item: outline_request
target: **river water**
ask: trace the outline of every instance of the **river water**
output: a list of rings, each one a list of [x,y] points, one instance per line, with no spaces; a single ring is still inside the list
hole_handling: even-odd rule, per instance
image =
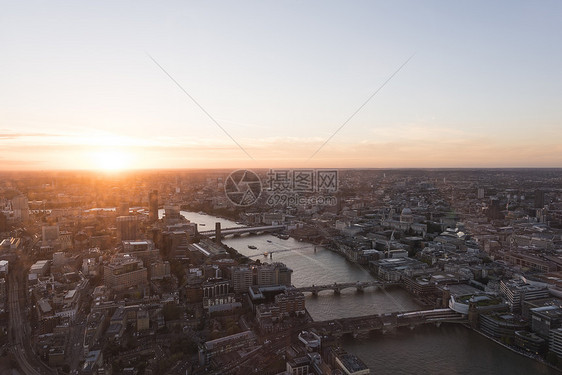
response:
[[[369,366],[372,374],[521,374],[560,374],[555,371],[535,361],[514,353],[470,330],[461,326],[443,325],[418,327],[414,330],[404,329],[391,334],[373,336],[367,339],[347,339],[343,341],[345,349],[358,356]],[[292,239],[283,240],[271,235],[247,236],[223,239],[224,243],[245,255],[264,262],[283,262],[293,270],[292,282],[296,287],[315,285],[373,280],[372,276],[363,268],[324,248]],[[340,295],[334,295],[332,291],[323,291],[316,297],[307,294],[306,307],[314,320],[326,320],[347,317],[417,309],[418,305],[412,299],[407,292],[399,288],[388,288],[384,290],[369,288],[359,294],[353,287],[342,291]],[[240,226],[234,222],[208,215],[181,211],[188,220],[199,224],[199,231],[214,229],[215,222],[220,221],[223,228]],[[273,253],[272,258],[263,256],[264,252]],[[249,249],[250,244],[258,249]]]

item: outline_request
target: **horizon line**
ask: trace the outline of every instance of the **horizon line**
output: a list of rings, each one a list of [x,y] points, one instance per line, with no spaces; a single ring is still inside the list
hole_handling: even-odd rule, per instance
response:
[[[314,168],[292,167],[259,167],[257,168],[243,167],[230,168],[226,167],[206,167],[172,168],[130,168],[119,170],[105,170],[92,168],[46,169],[0,169],[0,173],[19,173],[42,172],[82,172],[112,175],[141,172],[151,172],[164,171],[168,172],[179,171],[218,171],[255,170],[259,171],[266,170],[354,170],[414,170],[562,170],[562,167],[526,166],[496,166],[490,167],[473,166],[469,167],[322,167]]]

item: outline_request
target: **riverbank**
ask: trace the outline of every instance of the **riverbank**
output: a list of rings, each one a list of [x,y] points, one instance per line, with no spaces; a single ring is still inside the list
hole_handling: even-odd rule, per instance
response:
[[[510,345],[508,345],[491,336],[490,336],[479,330],[467,326],[467,328],[490,340],[503,347],[515,353],[527,358],[531,359],[551,368],[552,369],[562,373],[562,368],[557,367],[549,363],[543,358],[540,356]]]

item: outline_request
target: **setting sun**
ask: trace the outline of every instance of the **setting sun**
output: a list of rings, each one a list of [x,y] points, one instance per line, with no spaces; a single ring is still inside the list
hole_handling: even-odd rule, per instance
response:
[[[127,169],[131,167],[131,155],[125,152],[118,150],[111,149],[109,150],[100,150],[93,153],[92,158],[92,168],[101,170],[110,171],[115,171],[120,170]]]

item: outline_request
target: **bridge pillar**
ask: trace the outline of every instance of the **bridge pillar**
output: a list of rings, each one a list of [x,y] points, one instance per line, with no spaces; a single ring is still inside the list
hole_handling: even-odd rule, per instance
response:
[[[341,293],[340,288],[338,287],[336,287],[332,290],[334,290],[334,294],[336,295],[340,295]]]
[[[319,296],[318,295],[318,291],[317,289],[313,289],[312,291],[312,295],[315,297]]]
[[[362,292],[364,291],[364,287],[362,285],[358,285],[356,288],[357,293],[358,292]]]
[[[383,335],[386,334],[391,334],[395,332],[397,328],[391,325],[389,326],[383,327],[382,330]]]
[[[442,322],[435,322],[435,326],[438,327],[440,327],[441,323]]]

